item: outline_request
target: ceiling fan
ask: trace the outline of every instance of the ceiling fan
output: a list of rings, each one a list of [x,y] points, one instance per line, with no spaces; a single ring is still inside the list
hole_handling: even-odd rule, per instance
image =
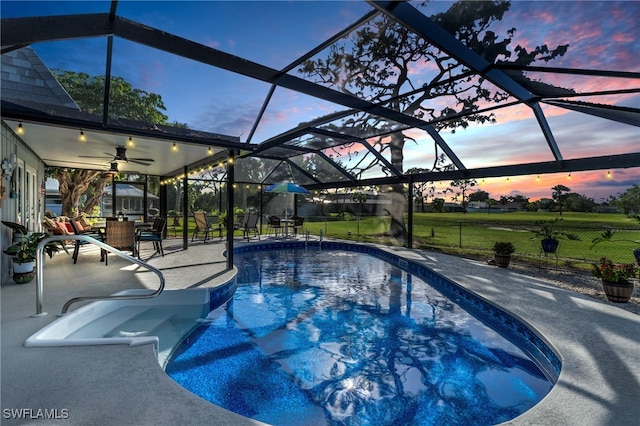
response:
[[[112,165],[115,163],[124,163],[131,162],[146,166],[149,166],[154,160],[150,158],[128,158],[126,155],[126,148],[122,146],[116,146],[116,152],[115,156],[111,157],[109,153],[103,153],[110,156],[109,157],[80,155],[79,157],[88,158],[100,158],[109,160]]]

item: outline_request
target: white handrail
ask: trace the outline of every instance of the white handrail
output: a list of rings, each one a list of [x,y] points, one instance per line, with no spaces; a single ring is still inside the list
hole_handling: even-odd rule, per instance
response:
[[[109,299],[113,300],[154,298],[163,291],[165,284],[165,280],[161,271],[154,267],[107,244],[86,235],[54,235],[44,239],[38,244],[37,251],[36,301],[36,313],[31,317],[38,317],[47,315],[47,312],[42,312],[43,295],[43,278],[44,248],[47,243],[54,241],[87,241],[101,248],[117,255],[141,266],[157,274],[160,280],[160,284],[157,290],[152,293],[133,295],[114,295],[77,297],[71,299],[65,303],[62,309],[61,315],[64,315],[72,304],[80,301],[93,300],[104,300]]]

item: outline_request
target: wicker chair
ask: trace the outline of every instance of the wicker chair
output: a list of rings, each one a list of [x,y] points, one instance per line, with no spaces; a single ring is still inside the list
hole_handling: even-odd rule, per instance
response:
[[[111,220],[106,222],[105,239],[105,243],[121,251],[131,251],[134,257],[136,254],[136,244],[135,225],[134,221],[118,221]],[[108,259],[106,251],[104,255],[105,260],[105,264],[108,264]]]

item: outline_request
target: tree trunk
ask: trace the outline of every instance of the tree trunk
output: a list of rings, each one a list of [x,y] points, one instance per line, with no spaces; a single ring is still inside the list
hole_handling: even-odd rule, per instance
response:
[[[389,234],[395,238],[400,242],[406,242],[407,233],[404,220],[405,202],[405,198],[403,194],[403,184],[396,184],[391,186],[392,190],[390,194],[390,199],[391,203],[388,209],[391,219]],[[398,132],[391,135],[390,147],[391,153],[391,164],[401,172],[403,171],[403,148],[405,141],[404,136],[402,132]]]
[[[79,203],[80,199],[85,193],[96,177],[102,173],[101,171],[81,170],[76,170],[72,171],[63,170],[53,175],[59,182],[59,191],[62,202],[62,214],[72,217],[76,217],[79,213]]]
[[[110,175],[104,173],[95,184],[93,195],[87,198],[82,209],[83,212],[90,214],[96,206],[100,205],[102,200],[104,189],[108,183],[112,180]]]

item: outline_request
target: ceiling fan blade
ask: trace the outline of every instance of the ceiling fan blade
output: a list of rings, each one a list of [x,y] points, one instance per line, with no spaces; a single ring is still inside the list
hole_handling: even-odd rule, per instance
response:
[[[153,162],[156,160],[149,158],[128,158],[128,160],[138,161]]]
[[[152,164],[144,161],[140,161],[139,159],[128,159],[129,162],[131,162],[142,165],[147,166],[151,165]],[[144,159],[147,161],[150,161],[148,160]],[[152,159],[151,161],[153,161]]]
[[[113,157],[111,156],[106,157],[104,156],[100,156],[82,155],[78,155],[78,157],[85,158],[95,158],[106,159],[110,159]]]

